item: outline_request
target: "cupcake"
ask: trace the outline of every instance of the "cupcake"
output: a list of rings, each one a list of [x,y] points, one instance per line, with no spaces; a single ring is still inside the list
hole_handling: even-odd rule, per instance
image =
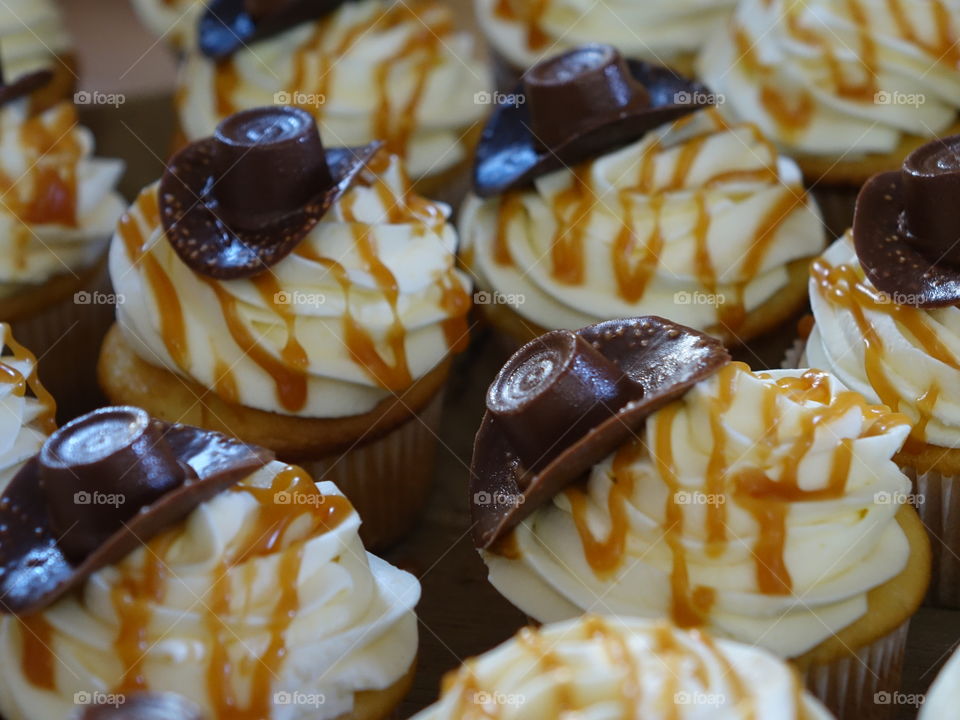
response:
[[[692,71],[696,53],[713,30],[723,25],[733,12],[736,0],[650,0],[640,3],[629,0],[606,0],[602,3],[582,0],[476,0],[475,6],[478,22],[493,52],[499,87],[506,89],[512,87],[524,71],[547,56],[568,50],[583,43],[598,41],[610,42],[630,56],[655,64],[671,66],[683,72]]]
[[[860,193],[853,227],[812,264],[810,296],[815,323],[807,344],[804,362],[829,370],[847,386],[910,417],[914,426],[909,440],[895,459],[915,483],[917,509],[930,534],[935,556],[931,601],[946,607],[960,608],[960,499],[955,491],[960,473],[960,422],[955,399],[960,391],[960,274],[956,269],[959,258],[955,247],[960,228],[955,209],[960,201],[960,135],[924,145],[909,156],[899,172],[881,173],[870,180]]]
[[[800,165],[809,184],[814,187],[835,236],[849,226],[857,189],[874,173],[895,169],[912,149],[933,138],[957,131],[960,100],[960,9],[954,2],[904,2],[900,0],[805,0],[744,0],[727,26],[711,36],[697,61],[698,76],[726,99],[724,110],[734,117],[751,119]]]
[[[960,686],[960,652],[955,652],[941,670],[927,692],[918,716],[918,720],[938,720],[955,716],[958,703],[958,690]]]
[[[525,346],[513,356],[491,385],[474,451],[471,489],[475,539],[489,568],[489,580],[509,600],[539,622],[556,622],[589,611],[613,615],[671,619],[682,627],[702,627],[720,636],[759,646],[793,662],[811,690],[840,718],[885,718],[873,701],[874,693],[897,689],[910,617],[920,604],[929,580],[930,545],[915,511],[904,503],[911,483],[892,460],[910,431],[909,420],[846,389],[831,375],[818,369],[754,373],[743,363],[731,363],[717,340],[660,318],[607,321],[575,332],[554,331]]]
[[[77,68],[70,38],[64,27],[60,13],[54,0],[5,0],[0,6],[0,62],[7,77],[17,77],[41,70],[52,72],[51,81],[32,95],[30,101],[34,111],[45,109],[72,95],[77,81]]]
[[[47,436],[55,427],[56,404],[50,394],[38,380],[36,357],[13,339],[8,323],[0,323],[0,409],[0,493],[4,490],[25,461],[37,453]]]
[[[459,720],[470,717],[507,717],[517,720],[568,717],[600,717],[613,720],[641,717],[645,720],[695,718],[703,719],[832,720],[832,715],[800,685],[797,672],[770,653],[759,648],[708,635],[698,630],[683,630],[667,622],[635,618],[607,618],[597,615],[589,615],[537,629],[524,628],[513,638],[481,656],[469,660],[445,678],[439,702],[415,716],[414,720]]]
[[[470,281],[455,268],[456,233],[448,222],[449,207],[413,195],[399,159],[376,143],[358,148],[324,150],[313,118],[302,109],[275,106],[242,112],[221,123],[215,136],[190,145],[173,159],[161,181],[144,189],[119,225],[110,253],[110,274],[123,303],[117,305],[117,323],[102,347],[98,376],[105,393],[114,403],[139,404],[158,417],[218,430],[275,450],[282,459],[302,465],[316,478],[336,481],[364,519],[364,540],[379,548],[402,536],[415,521],[429,490],[444,386],[453,353],[466,345]]]
[[[10,323],[17,338],[40,358],[40,376],[68,414],[88,409],[96,404],[95,382],[96,346],[109,327],[113,301],[107,284],[105,252],[112,230],[125,205],[115,188],[123,169],[123,161],[93,157],[94,141],[91,132],[78,124],[75,106],[65,101],[39,114],[31,112],[31,97],[47,88],[52,76],[47,70],[22,76],[0,88],[0,171],[5,189],[0,208],[0,253],[7,259],[0,264],[0,320]]]
[[[181,50],[189,47],[196,42],[196,27],[206,4],[205,0],[131,0],[133,8],[140,19],[150,32],[174,47]]]
[[[315,116],[327,141],[340,146],[358,145],[375,140],[384,140],[389,151],[402,157],[421,194],[453,200],[464,181],[472,150],[491,99],[486,69],[476,58],[471,37],[454,29],[452,10],[444,4],[428,0],[395,3],[385,0],[321,3],[247,3],[259,7],[247,15],[240,0],[212,1],[199,23],[199,51],[190,52],[181,72],[177,94],[177,107],[181,128],[189,141],[210,135],[219,122],[236,111],[273,103],[298,106]],[[225,28],[219,17],[237,17]]]
[[[210,720],[305,718],[374,720],[387,717],[409,687],[416,655],[418,582],[414,577],[365,552],[358,536],[360,519],[332,482],[315,483],[302,469],[272,460],[269,452],[210,431],[157,421],[137,407],[108,407],[80,417],[56,431],[13,480],[0,500],[0,593],[5,598],[0,623],[0,652],[6,658],[0,684],[0,711],[7,720],[68,718],[92,704],[117,706],[144,693],[178,693]]]
[[[710,103],[707,90],[666,70],[623,58],[610,46],[586,45],[537,64],[527,73],[522,104],[497,106],[478,147],[473,193],[463,204],[459,226],[463,239],[462,260],[478,280],[480,309],[511,350],[550,329],[572,329],[605,319],[644,314],[662,315],[717,336],[734,346],[784,324],[804,306],[807,264],[825,245],[819,210],[803,189],[800,172],[790,160],[783,158],[752,124],[728,124]]]

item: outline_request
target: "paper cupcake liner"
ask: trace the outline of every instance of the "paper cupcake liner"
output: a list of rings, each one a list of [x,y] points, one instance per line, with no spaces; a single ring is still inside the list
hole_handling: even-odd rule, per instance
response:
[[[802,361],[807,342],[806,338],[797,338],[791,347],[786,352],[780,365],[781,369],[793,369],[802,367]]]
[[[926,597],[925,604],[943,608],[960,609],[960,538],[960,492],[957,485],[960,480],[957,476],[945,476],[935,471],[917,473],[916,469],[908,466],[901,466],[901,470],[912,480],[916,501],[914,505],[930,537],[932,556],[931,583]]]
[[[73,294],[27,317],[12,322],[12,332],[15,339],[37,356],[39,368],[39,377],[43,385],[56,399],[58,410],[57,417],[62,422],[102,405],[105,401],[96,379],[96,365],[102,340],[114,320],[115,308],[110,295],[111,289],[105,264],[101,272],[95,274]]]
[[[831,241],[843,235],[852,225],[854,210],[859,187],[839,186],[832,186],[820,182],[811,190],[819,207]]]
[[[436,454],[444,394],[441,390],[420,412],[386,435],[371,442],[359,445],[343,453],[299,463],[314,479],[333,481],[344,493],[355,507],[362,520],[360,535],[368,549],[382,549],[398,541],[413,528],[428,498]]]
[[[841,658],[825,665],[814,665],[801,672],[807,689],[825,704],[838,720],[887,720],[893,717],[895,706],[895,695],[899,690],[909,624],[909,618],[895,630],[858,651],[854,655]]]

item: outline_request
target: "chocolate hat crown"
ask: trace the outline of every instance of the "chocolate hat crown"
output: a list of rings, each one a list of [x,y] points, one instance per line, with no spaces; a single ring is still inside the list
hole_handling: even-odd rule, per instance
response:
[[[314,117],[298,107],[270,106],[242,111],[222,120],[213,136],[188,145],[171,159],[159,187],[161,217],[168,240],[181,259],[195,271],[215,278],[228,279],[257,275],[287,256],[349,187],[382,144],[377,142],[357,148],[324,149]]]
[[[484,129],[476,154],[474,172],[474,190],[480,197],[488,197],[525,185],[543,174],[593,158],[638,139],[651,129],[695,111],[709,104],[711,95],[704,86],[680,76],[665,68],[625,59],[611,45],[587,44],[539,62],[526,71],[522,84],[512,92],[513,103],[497,105]]]
[[[187,426],[166,424],[133,407],[111,407],[98,409],[65,425],[48,438],[38,455],[27,462],[0,496],[0,612],[26,613],[42,609],[89,577],[91,573],[119,559],[181,519],[194,508],[273,459],[272,453],[216,433]]]
[[[853,237],[858,258],[868,278],[880,290],[894,297],[896,303],[927,307],[937,307],[960,303],[960,202],[960,135],[931,141],[913,151],[904,161],[900,171],[881,173],[867,180],[858,197],[853,226]]]
[[[487,410],[476,437],[471,470],[471,503],[475,545],[486,548],[632,436],[650,414],[726,364],[730,358],[719,340],[661,318],[651,316],[602,322],[574,332],[556,330],[530,342],[513,355],[491,385],[487,395]]]
[[[47,86],[53,80],[54,74],[50,69],[42,69],[22,75],[11,83],[7,83],[6,74],[0,60],[0,107],[27,96]]]

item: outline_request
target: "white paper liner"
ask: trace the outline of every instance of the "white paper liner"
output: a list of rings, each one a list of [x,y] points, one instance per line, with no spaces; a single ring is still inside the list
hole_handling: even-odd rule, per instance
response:
[[[915,468],[901,465],[901,470],[913,481],[915,497],[919,500],[914,505],[930,537],[932,557],[931,583],[926,598],[925,604],[943,608],[960,609],[960,494],[956,486],[960,479],[954,476],[945,476],[935,471],[918,474]]]
[[[345,452],[316,460],[298,463],[316,480],[331,480],[340,488],[355,507],[362,520],[360,535],[368,549],[381,549],[399,540],[411,530],[428,498],[436,454],[444,394],[441,390],[422,410],[389,433],[369,443],[362,443]]]
[[[812,666],[802,672],[803,679],[810,692],[823,702],[838,720],[887,720],[892,717],[896,707],[891,698],[899,689],[910,619],[908,619],[895,630],[858,651],[853,655],[836,660],[826,665]]]
[[[803,338],[797,338],[791,347],[786,352],[780,365],[781,369],[794,369],[802,367],[801,362],[802,362],[807,343],[807,339]]]

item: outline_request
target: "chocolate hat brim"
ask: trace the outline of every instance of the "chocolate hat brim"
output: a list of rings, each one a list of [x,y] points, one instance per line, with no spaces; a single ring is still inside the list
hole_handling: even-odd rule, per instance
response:
[[[526,103],[500,104],[495,107],[478,143],[473,172],[473,190],[480,198],[491,197],[529,184],[536,178],[561,168],[571,166],[633,142],[654,128],[710,105],[699,101],[709,98],[709,91],[704,85],[681,76],[666,68],[635,60],[626,60],[634,78],[646,87],[650,98],[650,107],[626,113],[612,121],[606,121],[574,136],[553,149],[541,148],[531,129],[530,111]],[[694,102],[678,105],[675,100],[679,93],[686,93]],[[523,97],[524,90],[522,83],[513,90],[514,97]]]
[[[332,187],[312,197],[311,201],[265,228],[255,231],[231,228],[218,216],[216,201],[212,189],[216,182],[211,174],[215,141],[212,137],[187,145],[171,159],[159,187],[163,225],[169,242],[182,261],[195,271],[216,279],[232,279],[250,277],[262,272],[286,257],[315,226],[334,203],[351,187],[359,174],[384,143],[378,141],[359,147],[325,149],[325,156],[333,181]]]
[[[79,564],[71,563],[61,551],[51,527],[46,501],[39,480],[39,460],[34,456],[15,476],[0,499],[0,613],[27,614],[41,610],[83,582],[98,569],[114,563],[184,517],[199,505],[273,460],[274,454],[268,450],[240,442],[222,434],[182,425],[169,425],[164,432],[164,437],[174,454],[189,470],[187,480],[180,486],[143,509]]]
[[[903,230],[904,201],[900,171],[876,174],[865,183],[858,196],[853,225],[853,236],[856,253],[867,278],[879,290],[890,296],[897,304],[921,307],[943,307],[960,303],[960,269],[930,259],[911,245]]]
[[[245,45],[269,38],[302,23],[323,17],[342,5],[347,0],[294,0],[288,3],[288,7],[274,16],[267,17],[258,22],[246,10],[244,0],[210,0],[198,22],[198,47],[204,55],[215,60],[221,60],[231,55]]]
[[[470,492],[474,542],[477,547],[487,548],[593,466],[635,436],[649,415],[728,363],[731,358],[720,341],[710,336],[656,316],[606,321],[576,331],[644,390],[643,398],[631,402],[563,450],[539,472],[530,477],[524,493],[520,480],[525,478],[507,435],[490,412],[486,412],[475,440],[471,472]],[[513,501],[477,503],[478,494]]]
[[[27,96],[41,89],[50,83],[54,76],[53,72],[47,69],[43,69],[23,75],[10,84],[0,85],[0,106],[3,106],[23,97]]]

